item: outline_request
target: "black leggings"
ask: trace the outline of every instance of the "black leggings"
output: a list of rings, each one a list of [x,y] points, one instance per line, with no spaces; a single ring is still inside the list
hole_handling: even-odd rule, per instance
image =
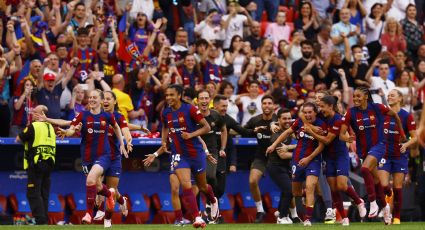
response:
[[[290,171],[285,166],[271,165],[267,165],[267,170],[271,178],[274,182],[279,188],[281,192],[280,200],[278,209],[280,214],[279,216],[280,218],[285,217],[287,216],[292,198],[292,189],[290,175]]]

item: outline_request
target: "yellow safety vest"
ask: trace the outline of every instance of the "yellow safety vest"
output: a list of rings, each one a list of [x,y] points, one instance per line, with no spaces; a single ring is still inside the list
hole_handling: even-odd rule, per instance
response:
[[[34,129],[34,140],[31,147],[29,147],[26,141],[24,148],[27,155],[28,151],[34,150],[34,155],[33,159],[34,164],[37,164],[41,156],[41,160],[45,160],[52,159],[55,163],[56,145],[56,135],[53,127],[50,123],[46,122],[33,122],[32,125]],[[24,169],[28,169],[28,156],[24,157]]]

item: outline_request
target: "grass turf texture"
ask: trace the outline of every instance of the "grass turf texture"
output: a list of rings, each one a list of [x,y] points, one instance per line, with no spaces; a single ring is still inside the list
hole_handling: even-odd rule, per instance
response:
[[[267,229],[336,229],[365,230],[395,229],[400,230],[416,230],[425,229],[425,222],[404,222],[400,225],[394,225],[386,226],[381,222],[372,223],[369,222],[365,223],[351,223],[349,227],[344,227],[339,224],[331,225],[327,225],[319,223],[313,223],[313,226],[309,228],[305,227],[301,224],[286,225],[268,224],[231,224],[209,225],[204,229],[215,229],[219,230],[238,229],[248,230]],[[102,225],[84,225],[46,226],[0,226],[0,230],[13,229],[15,230],[20,229],[52,230],[61,229],[104,229]],[[145,230],[176,229],[180,229],[183,227],[176,227],[172,225],[157,225],[146,224],[142,225],[113,225],[112,230],[141,230],[139,229]],[[182,229],[193,229],[193,226],[186,226]]]

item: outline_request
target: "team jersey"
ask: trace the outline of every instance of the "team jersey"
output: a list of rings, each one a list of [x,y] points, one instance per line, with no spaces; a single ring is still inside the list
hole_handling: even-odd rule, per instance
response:
[[[298,140],[297,145],[293,153],[292,159],[293,163],[298,163],[300,159],[307,157],[319,146],[319,141],[315,139],[315,138],[304,131],[304,125],[302,121],[298,118],[293,124],[290,128],[295,132],[297,140]],[[322,128],[322,130],[327,130],[326,124],[321,119],[317,118],[316,119],[311,125],[316,126]]]
[[[76,117],[72,120],[71,125],[77,126],[80,122],[82,123],[81,134],[81,143],[80,145],[81,157],[83,161],[83,165],[90,164],[99,157],[103,155],[111,155],[111,148],[108,139],[108,126],[115,126],[116,122],[114,115],[103,111],[98,114],[93,114],[89,111],[83,111]]]
[[[94,69],[94,65],[96,62],[96,51],[91,48],[81,49],[79,48],[76,55],[80,61],[74,74],[74,78],[75,76],[79,81],[80,82],[85,82],[88,77],[90,71],[88,70],[92,70]]]
[[[115,134],[114,131],[114,127],[110,125],[108,127],[108,138],[111,149],[111,155],[110,153],[111,159],[112,160],[116,160],[114,159],[120,158],[120,145],[119,140]],[[124,128],[128,127],[127,122],[122,114],[116,111],[114,111],[113,114],[115,118],[116,121],[121,129]]]
[[[198,123],[204,118],[198,109],[194,106],[190,104],[186,103],[182,103],[181,107],[178,110],[174,111],[170,107],[166,107],[162,112],[161,116],[161,120],[163,124],[163,127],[168,128],[168,136],[172,154],[179,154],[183,156],[194,158],[203,153],[203,147],[200,141],[197,137],[185,140],[181,137],[182,131],[190,133],[195,132],[198,128]]]
[[[264,161],[268,161],[267,160],[265,153],[267,149],[270,145],[271,135],[272,137],[272,132],[270,129],[270,123],[273,122],[277,121],[277,117],[274,113],[270,120],[267,120],[263,119],[263,114],[260,114],[254,117],[253,117],[249,120],[243,128],[248,129],[249,135],[250,136],[255,136],[257,140],[258,145],[257,146],[255,155],[255,159],[259,159]],[[256,134],[253,130],[257,127],[261,127],[259,126],[264,126],[268,128],[262,129],[260,129]]]
[[[214,110],[210,110],[210,114],[207,116],[205,118],[209,125],[210,125],[211,129],[208,133],[201,136],[201,137],[207,146],[209,151],[214,154],[218,153],[218,150],[220,146],[218,144],[220,139],[216,134],[217,132],[221,132],[221,130],[225,124],[223,119],[218,112]]]
[[[325,120],[326,124],[328,128],[328,132],[333,134],[336,136],[334,140],[328,145],[325,147],[325,151],[324,152],[326,153],[325,157],[329,159],[336,159],[338,155],[348,154],[348,149],[345,142],[340,140],[339,137],[340,132],[342,124],[343,124],[342,117],[340,114],[336,113],[333,117],[326,119]]]
[[[401,154],[400,149],[402,143],[400,139],[401,138],[399,125],[398,126],[394,117],[386,116],[383,126],[383,130],[386,141],[387,149],[391,147],[392,156],[389,157],[400,158]],[[407,139],[409,138],[409,132],[416,130],[416,124],[414,119],[412,115],[403,109],[399,110],[398,115],[402,123],[403,129]],[[387,160],[388,155],[388,151],[387,150],[384,156]]]
[[[357,155],[360,157],[366,156],[371,148],[380,142],[385,142],[383,130],[383,124],[385,115],[390,109],[384,105],[376,103],[368,103],[367,109],[362,110],[357,107],[350,108],[342,119],[347,126],[351,126],[354,131],[356,135],[356,143]]]

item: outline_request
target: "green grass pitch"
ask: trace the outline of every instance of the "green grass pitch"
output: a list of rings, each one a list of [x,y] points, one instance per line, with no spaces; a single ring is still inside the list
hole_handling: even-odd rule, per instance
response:
[[[338,229],[363,230],[385,230],[389,229],[406,230],[418,230],[425,229],[425,222],[405,222],[400,225],[394,225],[386,226],[382,223],[375,222],[377,223],[352,223],[347,227],[343,227],[339,224],[331,225],[327,225],[319,223],[313,223],[313,226],[309,228],[305,227],[300,224],[287,225],[267,224],[231,224],[209,225],[204,229],[218,230],[239,229],[243,230],[284,229]],[[53,226],[6,226],[0,226],[0,230],[4,230],[8,229],[13,230],[21,229],[48,230],[58,230],[63,229],[67,230],[80,229],[104,229],[102,225],[75,225]],[[146,224],[142,225],[113,225],[111,230],[150,230],[173,229],[182,229],[181,227],[177,227],[170,225],[155,225]],[[185,226],[183,229],[194,229],[192,226]]]

